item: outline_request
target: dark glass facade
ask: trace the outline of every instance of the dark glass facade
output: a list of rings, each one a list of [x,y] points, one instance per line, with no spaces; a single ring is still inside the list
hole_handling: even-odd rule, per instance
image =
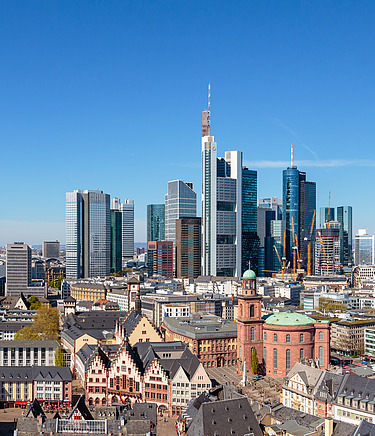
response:
[[[306,181],[306,173],[300,171],[295,167],[291,167],[283,171],[283,219],[285,234],[285,251],[287,260],[292,262],[293,256],[293,246],[295,246],[293,239],[293,229],[298,245],[299,255],[302,262],[301,266],[306,268],[307,258],[307,248],[308,240],[311,240],[313,253],[313,246],[315,239],[315,221],[311,235],[310,230],[316,205],[316,186],[315,182]]]
[[[258,274],[258,261],[259,239],[257,232],[257,172],[244,167],[242,171],[242,273],[248,269],[248,263],[250,260],[251,268]]]
[[[344,266],[352,266],[352,243],[353,239],[352,228],[352,206],[341,206],[337,208],[337,220],[340,224],[340,263]]]
[[[120,210],[110,210],[111,220],[111,273],[118,272],[122,270],[122,214]]]
[[[165,240],[165,204],[152,204],[147,206],[147,241],[161,241]]]

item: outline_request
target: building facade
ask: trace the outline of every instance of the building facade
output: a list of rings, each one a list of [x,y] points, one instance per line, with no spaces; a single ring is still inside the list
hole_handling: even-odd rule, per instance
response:
[[[113,198],[112,201],[110,213],[111,223],[111,273],[118,272],[122,270],[122,214],[120,208],[120,200],[117,198]]]
[[[329,222],[325,223],[325,228],[317,231],[317,242],[315,248],[315,274],[320,276],[327,275],[335,275],[340,274],[341,269],[340,256],[341,251],[340,246],[340,224],[334,220]]]
[[[173,241],[149,241],[148,244],[148,274],[150,278],[155,275],[159,275],[163,277],[169,278],[173,277]]]
[[[369,235],[367,229],[359,229],[357,235],[355,235],[354,247],[355,265],[371,265],[375,264],[375,239],[374,235]]]
[[[75,190],[76,191],[66,193],[66,275],[68,279],[75,279],[110,275],[110,196],[101,191]]]
[[[201,218],[195,218],[181,218],[176,220],[175,225],[176,234],[175,235],[176,272],[176,276],[180,278],[196,278],[201,275]]]
[[[57,241],[43,241],[42,248],[42,256],[47,259],[52,258],[59,258],[60,256],[60,242],[56,240]]]
[[[340,224],[340,263],[344,266],[351,266],[353,261],[352,257],[352,246],[353,240],[352,225],[352,206],[341,206],[337,208],[337,220]]]
[[[59,343],[55,340],[45,341],[32,340],[28,341],[22,340],[0,340],[0,367],[5,366],[53,366],[55,365],[55,354],[59,347]]]
[[[151,204],[147,206],[147,243],[150,241],[161,241],[165,240],[165,204]]]
[[[124,203],[120,204],[120,208],[122,215],[122,266],[124,270],[128,261],[134,258],[134,201],[130,199],[125,199]]]

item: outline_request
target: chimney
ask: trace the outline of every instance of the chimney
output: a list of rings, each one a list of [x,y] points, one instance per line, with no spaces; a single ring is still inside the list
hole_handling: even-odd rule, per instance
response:
[[[325,419],[325,436],[332,436],[333,432],[333,418],[329,417],[328,417],[326,418]]]

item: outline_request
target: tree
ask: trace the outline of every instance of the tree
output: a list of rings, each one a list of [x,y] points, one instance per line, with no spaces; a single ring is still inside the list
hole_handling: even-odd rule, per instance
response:
[[[62,348],[60,347],[56,350],[55,357],[55,366],[64,366],[64,352]]]
[[[64,277],[59,276],[61,277],[57,277],[51,282],[49,282],[49,286],[57,289],[61,289],[61,282],[65,280]]]
[[[251,367],[253,374],[258,374],[259,364],[258,358],[257,355],[256,348],[254,347],[252,347],[251,354]]]
[[[45,305],[43,305],[38,309],[36,314],[33,319],[33,323],[31,327],[26,327],[18,331],[14,338],[17,340],[33,340],[37,339],[42,340],[49,340],[58,339],[58,335],[60,324],[60,314],[58,309]]]
[[[33,310],[37,310],[41,307],[41,303],[37,297],[35,296],[31,296],[28,301],[30,305],[30,309]]]

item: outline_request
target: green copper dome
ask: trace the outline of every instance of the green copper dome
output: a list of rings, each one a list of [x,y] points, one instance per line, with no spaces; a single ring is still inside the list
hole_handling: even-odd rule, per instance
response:
[[[244,278],[256,278],[256,276],[255,272],[250,269],[248,269],[248,270],[244,272],[243,277]]]
[[[269,316],[265,320],[265,324],[271,325],[288,326],[296,326],[311,325],[316,323],[317,321],[308,316],[304,314],[289,311],[285,312],[281,312],[275,313]]]

